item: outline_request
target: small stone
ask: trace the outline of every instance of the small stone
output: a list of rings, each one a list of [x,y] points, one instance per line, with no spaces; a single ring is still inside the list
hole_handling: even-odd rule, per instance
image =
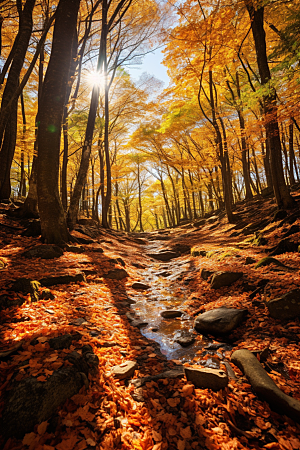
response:
[[[181,317],[183,313],[182,311],[174,310],[165,310],[160,313],[161,317],[162,317],[166,319],[170,319],[174,318]]]
[[[117,269],[119,268],[111,270],[105,275],[104,274],[104,278],[107,278],[115,280],[121,280],[129,276],[125,269]]]
[[[219,369],[204,368],[198,369],[188,367],[184,367],[184,370],[187,380],[193,383],[196,388],[207,389],[219,390],[225,388],[228,383],[228,378],[227,374],[223,370]]]
[[[216,272],[213,276],[211,282],[211,288],[216,289],[226,286],[229,286],[239,279],[243,276],[243,272]]]
[[[144,327],[148,325],[148,322],[146,322],[136,319],[138,320],[134,320],[131,322],[131,326],[138,328],[139,328],[139,329]]]
[[[160,261],[170,261],[170,260],[178,257],[179,255],[179,253],[172,251],[162,251],[164,252],[157,253],[147,254],[147,256]]]
[[[133,288],[131,289],[140,290],[146,290],[150,288],[150,286],[146,284],[140,282],[136,282],[134,283],[133,283],[131,287]]]
[[[112,367],[111,371],[114,376],[120,380],[131,378],[134,376],[134,373],[137,368],[137,362],[133,361],[127,361],[119,365]]]
[[[254,258],[250,257],[246,257],[245,261],[245,265],[249,265],[255,263],[256,261]]]
[[[295,289],[285,294],[278,298],[271,300],[267,302],[267,307],[272,318],[285,320],[286,319],[293,319],[296,317],[300,317],[300,289]]]
[[[200,275],[203,280],[207,281],[209,277],[215,273],[214,271],[211,271],[204,268],[202,268],[201,271]]]
[[[40,297],[41,299],[46,300],[53,300],[55,299],[55,295],[49,290],[51,289],[44,289],[41,294]]]
[[[183,336],[176,339],[175,338],[175,342],[179,343],[182,347],[187,347],[191,345],[195,342],[195,337],[191,336]]]

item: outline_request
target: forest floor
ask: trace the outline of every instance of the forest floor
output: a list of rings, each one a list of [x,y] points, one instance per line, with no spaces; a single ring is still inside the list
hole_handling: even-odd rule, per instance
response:
[[[297,251],[280,254],[275,258],[289,268],[272,265],[255,268],[255,264],[283,239],[294,225],[289,242],[300,243],[300,219],[271,221],[276,209],[273,198],[257,198],[248,203],[240,203],[235,212],[240,220],[231,226],[222,215],[212,217],[200,226],[188,224],[176,228],[150,233],[132,234],[100,229],[98,235],[81,245],[82,253],[65,250],[62,256],[54,259],[24,258],[23,251],[40,243],[39,238],[21,236],[26,223],[10,219],[5,213],[8,206],[0,205],[1,271],[0,296],[11,301],[19,301],[22,305],[2,308],[0,330],[0,388],[2,392],[0,407],[4,412],[11,391],[26,378],[35,377],[40,384],[48,382],[55,371],[67,366],[66,355],[75,351],[81,354],[84,345],[90,345],[100,361],[97,371],[88,374],[88,380],[78,393],[63,403],[49,419],[37,424],[23,436],[18,436],[18,430],[0,442],[0,447],[6,450],[88,450],[128,449],[132,450],[251,449],[300,450],[300,426],[293,419],[272,410],[268,404],[257,397],[245,376],[230,360],[231,353],[238,349],[248,349],[260,358],[269,375],[284,393],[300,401],[300,319],[280,320],[271,318],[266,303],[300,286],[300,255]],[[148,302],[150,315],[152,288],[149,267],[158,278],[164,278],[170,306],[170,291],[183,299],[180,309],[190,318],[219,306],[247,309],[247,318],[228,337],[194,335],[196,350],[193,357],[190,347],[182,350],[180,355],[189,354],[188,362],[182,357],[178,359],[161,352],[157,343],[147,335],[147,328],[135,323],[131,316],[133,306],[138,315],[137,301]],[[216,344],[218,351],[213,354],[214,363],[227,370],[223,363],[226,358],[235,374],[226,387],[217,391],[196,388],[182,376],[149,379],[138,388],[128,380],[120,380],[113,375],[112,368],[127,361],[137,361],[133,380],[155,375],[187,365],[207,366],[213,355],[204,349],[208,342]],[[79,272],[85,274],[85,281],[51,286],[50,290],[55,298],[33,300],[31,294],[11,291],[14,280],[25,278],[35,280],[58,275],[73,275]],[[235,271],[243,273],[243,277],[231,285],[215,289],[201,275],[202,268],[212,271]],[[154,250],[173,250],[180,247],[192,248],[192,252],[184,252],[169,262],[160,262],[147,255]],[[51,338],[67,334],[77,336],[67,348],[53,349],[49,344]],[[126,276],[119,280],[107,277],[108,273],[120,273],[126,269]],[[131,286],[136,282],[146,283],[145,290],[138,292]],[[171,319],[183,328],[184,318]],[[79,239],[85,236],[77,230],[73,235]],[[198,249],[204,256],[192,256]],[[299,202],[300,192],[294,192],[295,197]],[[160,276],[161,269],[170,273]],[[176,269],[183,267],[178,277]]]

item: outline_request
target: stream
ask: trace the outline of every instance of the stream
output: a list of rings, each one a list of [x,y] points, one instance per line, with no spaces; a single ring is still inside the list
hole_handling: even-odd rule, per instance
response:
[[[167,262],[154,262],[147,268],[143,269],[141,276],[141,282],[150,286],[147,291],[136,291],[130,296],[137,302],[131,305],[131,309],[134,316],[141,321],[148,324],[140,328],[141,333],[148,339],[157,342],[163,355],[170,360],[175,360],[184,363],[200,364],[207,367],[214,368],[219,368],[223,355],[218,350],[219,346],[228,350],[231,348],[228,344],[222,343],[213,343],[213,341],[203,336],[202,339],[197,339],[191,344],[185,347],[176,342],[177,338],[187,337],[191,337],[195,338],[200,335],[193,329],[194,317],[189,316],[185,311],[185,304],[190,294],[180,282],[180,280],[185,273],[190,270],[190,259],[182,260],[173,259]],[[180,310],[184,314],[180,317],[169,319],[165,319],[160,315],[163,310]],[[161,250],[161,241],[153,241],[144,248],[145,253],[156,253]]]

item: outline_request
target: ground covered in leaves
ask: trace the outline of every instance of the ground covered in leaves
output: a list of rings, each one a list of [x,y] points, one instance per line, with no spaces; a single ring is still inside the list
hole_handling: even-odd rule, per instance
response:
[[[45,384],[56,370],[70,364],[65,357],[76,350],[80,354],[85,345],[89,344],[99,359],[98,371],[89,374],[80,392],[65,402],[50,419],[35,425],[34,429],[21,438],[9,437],[0,444],[6,450],[93,450],[128,449],[132,450],[251,449],[300,450],[300,425],[289,418],[272,411],[267,403],[258,399],[247,380],[235,365],[231,364],[237,379],[231,378],[227,387],[217,392],[207,389],[197,389],[183,377],[158,379],[147,382],[140,388],[140,398],[135,393],[136,387],[127,380],[118,380],[111,371],[114,366],[131,360],[138,363],[134,379],[157,374],[178,367],[179,361],[167,361],[155,343],[143,337],[138,328],[131,325],[126,315],[129,310],[131,287],[134,282],[142,280],[142,268],[156,263],[145,255],[140,237],[145,241],[154,233],[141,236],[102,230],[84,245],[82,254],[67,250],[57,259],[24,258],[23,251],[40,242],[38,238],[21,236],[24,225],[5,216],[5,206],[1,205],[0,227],[1,241],[0,259],[1,265],[0,295],[23,304],[2,309],[1,314],[0,380],[2,397],[0,407],[3,411],[7,392],[18,382],[30,376]],[[241,204],[237,209],[238,220],[236,225],[229,225],[222,213],[209,219],[200,226],[189,224],[167,231],[168,239],[163,245],[166,249],[179,243],[189,245],[193,252],[178,257],[178,261],[189,261],[191,270],[187,271],[182,281],[189,295],[185,310],[192,316],[223,305],[248,309],[247,320],[228,337],[233,349],[224,353],[228,361],[233,350],[244,348],[254,352],[281,390],[300,401],[300,318],[282,321],[270,318],[266,304],[269,300],[299,287],[300,253],[288,251],[275,257],[289,268],[270,265],[255,269],[255,262],[268,254],[286,234],[292,225],[288,221],[272,221],[275,209],[273,200],[257,198],[249,204]],[[22,277],[39,280],[47,276],[79,274],[85,274],[85,281],[51,286],[49,295],[34,302],[30,293],[15,292],[11,290],[14,280]],[[243,271],[243,277],[231,286],[214,289],[200,276],[203,268],[214,271],[224,270]],[[66,334],[77,335],[68,348],[52,349],[50,339]],[[107,275],[116,269],[125,269],[128,275],[119,281]],[[300,231],[291,235],[292,242],[300,243]],[[192,256],[194,250],[204,251],[206,256]],[[300,225],[300,219],[295,219],[293,225]],[[74,236],[84,237],[77,231]],[[39,295],[45,289],[40,286]]]

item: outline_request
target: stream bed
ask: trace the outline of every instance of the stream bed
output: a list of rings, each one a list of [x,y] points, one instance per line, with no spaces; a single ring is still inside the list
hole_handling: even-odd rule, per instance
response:
[[[157,342],[163,355],[170,360],[175,360],[182,363],[191,363],[214,368],[219,368],[223,355],[218,351],[218,347],[228,350],[230,346],[224,343],[213,343],[213,341],[201,335],[194,330],[194,317],[189,316],[186,312],[186,308],[184,304],[188,299],[190,293],[180,282],[185,273],[190,273],[190,262],[188,258],[184,260],[173,259],[168,262],[154,262],[147,268],[143,269],[141,276],[141,282],[149,286],[148,291],[136,291],[131,296],[136,303],[131,305],[132,312],[137,319],[148,324],[140,328],[141,333],[148,339]],[[165,319],[161,316],[161,312],[172,309],[184,312],[181,317]],[[154,241],[145,248],[147,253],[160,251],[160,242]],[[185,347],[175,341],[183,337],[196,338],[193,343]]]

